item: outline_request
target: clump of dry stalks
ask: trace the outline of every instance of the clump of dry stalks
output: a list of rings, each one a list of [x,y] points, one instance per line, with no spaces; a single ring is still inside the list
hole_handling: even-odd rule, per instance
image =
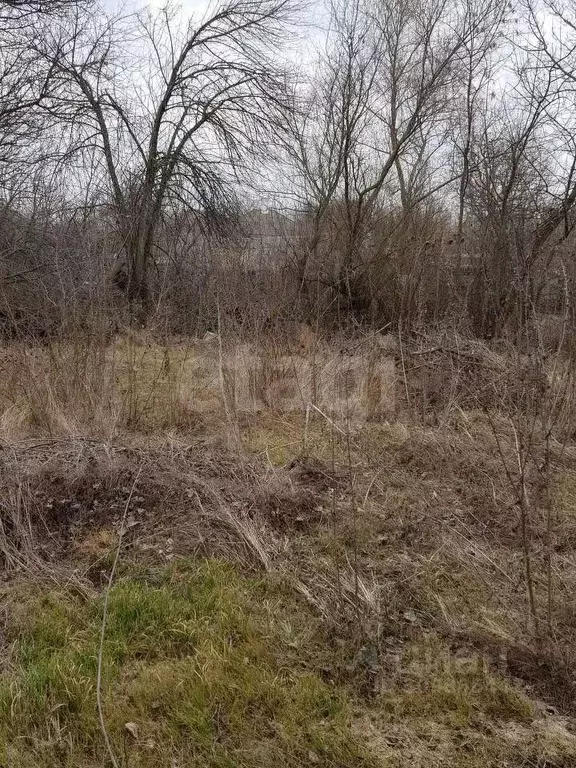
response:
[[[245,414],[267,411],[275,413],[306,412],[309,402],[344,419],[375,421],[394,418],[396,410],[396,371],[393,353],[379,334],[370,334],[352,341],[344,339],[322,340],[309,330],[313,338],[305,344],[291,343],[283,339],[257,338],[249,343],[213,334],[205,339],[169,340],[131,331],[113,340],[95,333],[52,339],[41,345],[14,344],[0,349],[0,369],[4,383],[0,393],[0,431],[7,440],[40,434],[53,437],[90,436],[107,439],[126,432],[201,431],[205,420],[223,419],[229,424]]]

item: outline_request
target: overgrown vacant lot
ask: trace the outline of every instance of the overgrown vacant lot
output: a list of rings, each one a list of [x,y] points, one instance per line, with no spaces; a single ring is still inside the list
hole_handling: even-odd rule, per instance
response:
[[[1,546],[3,559],[0,712],[0,765],[27,768],[125,766],[130,767],[405,766],[576,766],[574,655],[576,572],[576,449],[561,418],[555,418],[559,435],[540,443],[508,407],[503,383],[517,380],[511,362],[486,348],[482,376],[429,363],[425,355],[376,347],[369,341],[330,350],[259,349],[210,343],[164,345],[131,338],[109,347],[86,346],[84,358],[69,344],[45,349],[4,349]],[[533,457],[549,461],[521,473],[525,437],[532,435]],[[491,376],[501,399],[484,406]]]

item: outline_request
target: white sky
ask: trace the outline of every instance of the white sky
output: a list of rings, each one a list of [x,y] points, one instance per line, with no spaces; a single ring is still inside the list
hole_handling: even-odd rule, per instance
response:
[[[301,35],[287,42],[285,54],[292,64],[306,68],[311,66],[316,59],[325,39],[328,20],[328,13],[325,0],[309,0],[302,17]],[[159,10],[167,5],[166,0],[149,0],[145,3],[141,0],[101,0],[104,8],[109,12],[114,13],[122,12],[126,13],[135,12],[139,10]],[[172,7],[181,9],[183,21],[189,18],[194,17],[200,21],[211,9],[215,9],[220,3],[216,0],[182,0],[168,3]]]

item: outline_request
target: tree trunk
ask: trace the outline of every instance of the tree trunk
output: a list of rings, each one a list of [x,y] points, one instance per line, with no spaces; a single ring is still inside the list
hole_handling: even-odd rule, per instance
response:
[[[127,294],[132,322],[139,325],[146,325],[150,318],[152,311],[152,305],[148,277],[149,265],[152,258],[157,219],[152,201],[152,185],[145,185],[141,193],[141,201],[134,213],[136,219],[131,236],[127,237],[127,260],[129,280]]]

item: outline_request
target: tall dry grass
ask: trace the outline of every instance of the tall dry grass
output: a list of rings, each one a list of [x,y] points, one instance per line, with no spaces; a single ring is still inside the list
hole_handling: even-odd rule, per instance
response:
[[[310,403],[340,419],[358,422],[395,419],[397,378],[393,356],[383,351],[376,338],[322,341],[309,328],[306,340],[268,336],[248,342],[233,336],[210,335],[206,338],[166,339],[150,333],[129,331],[110,339],[95,331],[66,335],[43,344],[13,343],[0,348],[0,368],[3,384],[0,394],[0,434],[7,440],[36,434],[52,436],[89,435],[110,437],[123,431],[148,433],[171,430],[193,432],[203,428],[206,420],[233,422],[249,413],[306,413]]]

